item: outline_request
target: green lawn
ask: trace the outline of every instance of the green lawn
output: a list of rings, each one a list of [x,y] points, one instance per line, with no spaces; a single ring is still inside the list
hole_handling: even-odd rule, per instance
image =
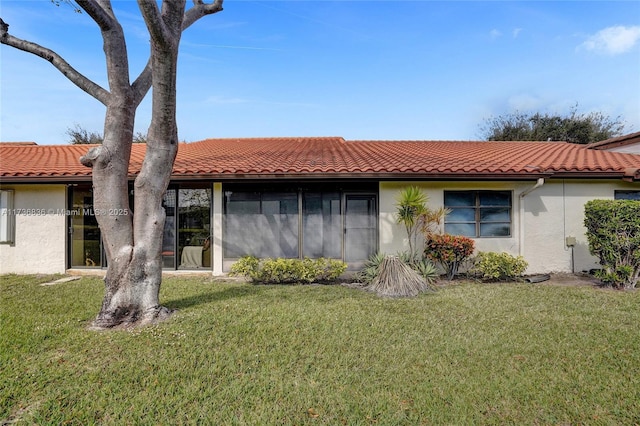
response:
[[[585,287],[565,287],[542,284],[458,284],[412,299],[382,299],[372,294],[340,286],[257,286],[249,284],[218,283],[203,279],[169,278],[163,285],[161,301],[180,310],[168,323],[130,331],[95,332],[85,329],[98,310],[102,294],[102,282],[94,277],[48,287],[38,285],[52,277],[0,276],[0,424],[10,421],[20,424],[190,424],[309,425],[532,424],[640,424],[640,292],[622,292]]]

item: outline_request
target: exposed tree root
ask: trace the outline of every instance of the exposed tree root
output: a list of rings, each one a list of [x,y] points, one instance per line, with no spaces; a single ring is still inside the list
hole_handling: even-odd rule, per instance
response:
[[[110,312],[101,312],[88,328],[91,330],[124,329],[139,327],[164,321],[170,318],[175,311],[166,307],[158,305],[144,310],[130,307],[124,308],[119,308]]]

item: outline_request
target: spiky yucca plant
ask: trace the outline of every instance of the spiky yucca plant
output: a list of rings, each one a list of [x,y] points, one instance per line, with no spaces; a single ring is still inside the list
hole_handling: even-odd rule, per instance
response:
[[[369,257],[369,258],[365,263],[363,269],[356,273],[355,277],[356,281],[368,285],[378,276],[380,265],[386,256],[382,253],[379,252]]]
[[[381,296],[392,297],[414,297],[423,292],[434,290],[420,274],[404,262],[397,256],[386,256],[379,265],[378,274],[367,288],[369,290]]]

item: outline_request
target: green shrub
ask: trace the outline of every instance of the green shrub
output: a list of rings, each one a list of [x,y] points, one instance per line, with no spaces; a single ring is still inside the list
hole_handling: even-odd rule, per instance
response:
[[[618,288],[633,288],[637,286],[640,275],[640,201],[628,200],[593,200],[586,203],[584,223],[587,229],[587,237],[591,254],[598,257],[603,269],[597,272],[597,276],[603,283]]]
[[[522,275],[528,266],[528,264],[522,256],[513,256],[505,252],[501,253],[489,252],[479,252],[475,260],[476,260],[471,272],[480,276],[483,280],[500,281],[514,280]]]
[[[317,269],[316,276],[316,281],[333,281],[337,279],[345,272],[347,268],[347,264],[341,260],[325,258],[320,258],[315,260],[315,264]]]
[[[316,259],[286,259],[282,258],[272,259],[258,259],[252,256],[246,256],[235,262],[230,271],[230,275],[243,276],[257,283],[300,283],[323,282],[336,280],[347,268],[347,264],[339,260],[322,258]]]
[[[246,256],[241,258],[232,265],[230,269],[230,276],[241,276],[249,279],[253,281],[257,280],[259,277],[258,273],[260,260],[253,256]]]
[[[440,264],[444,269],[449,280],[451,280],[457,274],[460,264],[470,257],[474,250],[474,241],[469,238],[461,236],[456,236],[448,234],[431,234],[425,242],[425,257]]]

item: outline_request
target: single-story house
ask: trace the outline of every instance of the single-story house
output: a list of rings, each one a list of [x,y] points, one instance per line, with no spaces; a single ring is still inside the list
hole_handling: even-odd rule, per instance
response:
[[[417,184],[429,197],[429,207],[445,206],[452,209],[443,226],[445,232],[473,237],[477,250],[501,252],[524,256],[529,264],[528,273],[567,272],[587,270],[598,267],[597,260],[589,254],[584,224],[584,204],[591,199],[640,198],[640,155],[603,150],[562,142],[413,141],[349,141],[339,137],[292,137],[278,138],[211,139],[180,145],[165,201],[166,219],[163,255],[166,270],[206,271],[222,276],[234,261],[247,254],[263,257],[311,258],[324,257],[342,259],[356,269],[374,252],[395,253],[408,249],[405,229],[396,223],[396,200],[402,188]],[[78,160],[90,147],[85,145],[43,146],[25,143],[0,144],[0,273],[61,273],[105,268],[100,231],[92,210],[91,169],[82,166]],[[145,144],[134,144],[130,166],[131,188],[144,156]]]

